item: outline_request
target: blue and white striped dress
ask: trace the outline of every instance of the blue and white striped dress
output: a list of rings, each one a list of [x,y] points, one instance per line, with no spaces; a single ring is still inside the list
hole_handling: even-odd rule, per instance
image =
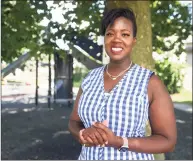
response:
[[[109,93],[105,93],[104,86],[104,72],[105,66],[100,67],[92,70],[89,73],[83,81],[81,85],[83,92],[80,98],[78,109],[79,116],[83,123],[86,128],[91,126],[93,122],[101,122],[108,119],[108,126],[117,136],[126,137],[145,137],[145,128],[148,118],[148,111],[149,107],[147,89],[149,79],[153,72],[136,64],[123,76],[123,77],[115,87]],[[78,159],[81,160],[155,160],[152,154],[134,152],[130,151],[125,152],[121,152],[117,149],[112,147],[82,147],[80,155]]]

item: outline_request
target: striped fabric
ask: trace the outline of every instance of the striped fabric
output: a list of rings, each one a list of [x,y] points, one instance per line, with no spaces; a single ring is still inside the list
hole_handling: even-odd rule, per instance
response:
[[[128,137],[145,137],[145,126],[147,122],[148,118],[148,108],[149,106],[148,101],[147,88],[149,79],[153,72],[140,66],[135,64],[123,77],[119,82],[110,92],[111,93],[106,93],[104,89],[104,79],[103,75],[105,66],[100,67],[90,71],[89,73],[83,81],[81,86],[83,93],[80,98],[78,110],[79,117],[80,117],[86,128],[91,126],[93,122],[108,120],[108,126],[117,136]],[[133,151],[122,152],[112,147],[82,147],[80,155],[78,159],[81,160],[155,160],[152,154],[132,152]]]

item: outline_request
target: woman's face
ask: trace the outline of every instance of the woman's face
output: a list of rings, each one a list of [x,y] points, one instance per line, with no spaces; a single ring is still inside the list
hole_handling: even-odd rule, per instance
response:
[[[131,52],[134,45],[136,41],[136,38],[133,37],[133,31],[132,22],[129,20],[123,17],[118,17],[114,22],[112,26],[109,25],[106,30],[105,36],[104,39],[104,43],[106,52],[112,61],[120,61],[125,59],[126,57],[128,60],[129,56],[130,52]]]

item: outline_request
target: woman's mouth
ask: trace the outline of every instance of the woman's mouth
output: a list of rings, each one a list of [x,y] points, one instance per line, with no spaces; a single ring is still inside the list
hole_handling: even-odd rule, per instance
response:
[[[112,53],[115,54],[120,54],[122,52],[123,48],[117,47],[112,47],[111,50]]]

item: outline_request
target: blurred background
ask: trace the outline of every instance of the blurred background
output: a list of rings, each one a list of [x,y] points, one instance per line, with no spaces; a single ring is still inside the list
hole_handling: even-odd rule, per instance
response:
[[[166,86],[174,103],[178,133],[178,140],[175,151],[161,156],[162,159],[175,160],[192,159],[192,1],[112,1],[108,0],[86,1],[37,1],[33,0],[19,1],[4,1],[0,1],[1,5],[1,83],[1,134],[2,138],[1,151],[1,159],[5,160],[24,159],[39,159],[43,160],[50,159],[77,159],[81,147],[72,137],[69,132],[67,127],[68,121],[79,86],[86,75],[90,70],[108,63],[108,58],[105,53],[103,46],[103,37],[100,33],[101,18],[106,10],[118,7],[131,7],[136,14],[138,27],[137,44],[132,54],[134,62],[153,70],[159,76]]]

